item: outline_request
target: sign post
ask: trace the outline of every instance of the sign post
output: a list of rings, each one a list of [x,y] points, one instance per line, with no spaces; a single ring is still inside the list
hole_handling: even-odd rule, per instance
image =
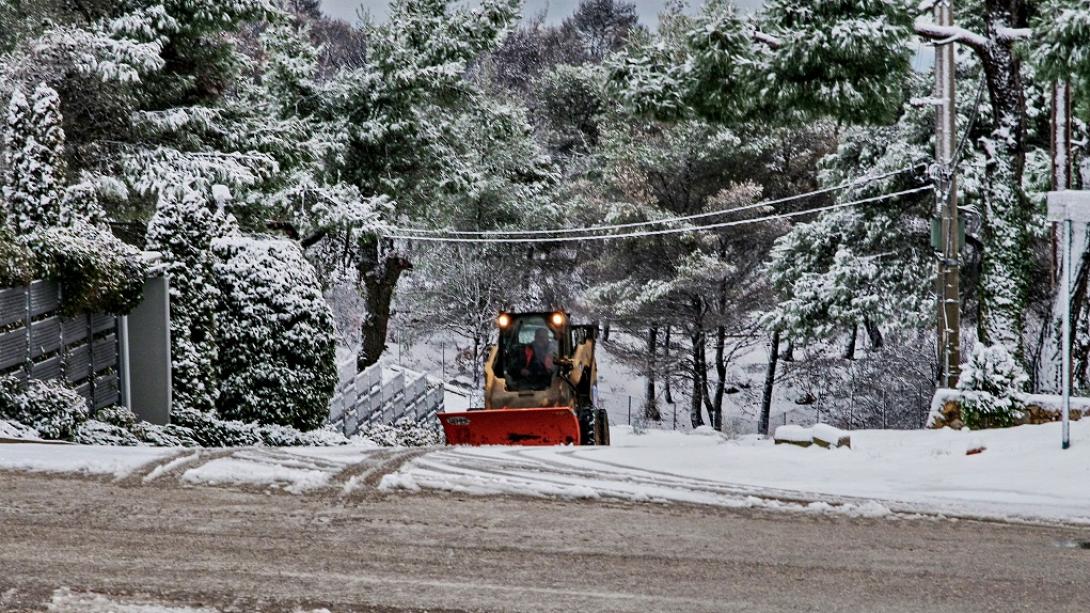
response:
[[[1072,381],[1071,353],[1072,343],[1071,299],[1072,287],[1072,240],[1074,223],[1090,224],[1090,191],[1076,191],[1067,190],[1048,193],[1048,220],[1061,223],[1061,245],[1060,298],[1063,302],[1062,343],[1062,371],[1061,375],[1062,397],[1062,449],[1070,448],[1070,401]]]

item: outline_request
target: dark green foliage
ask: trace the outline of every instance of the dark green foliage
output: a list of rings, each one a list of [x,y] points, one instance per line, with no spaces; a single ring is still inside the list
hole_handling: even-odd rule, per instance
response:
[[[687,102],[696,114],[710,120],[727,123],[746,119],[753,111],[756,93],[760,85],[757,73],[757,56],[749,27],[731,4],[720,1],[708,2],[697,26],[687,32],[686,39],[692,62],[687,79],[688,83]]]
[[[233,237],[218,240],[214,245],[217,258],[214,268],[220,296],[217,312],[217,342],[220,348],[218,366],[220,384],[217,411],[224,418],[312,430],[327,422],[329,402],[337,381],[334,330],[331,311],[323,298],[314,269],[305,259],[300,248],[290,241],[255,238]]]
[[[123,315],[131,311],[140,301],[147,270],[137,251],[106,232],[89,226],[80,226],[69,228],[50,228],[28,236],[27,244],[37,255],[39,275],[59,282],[62,292],[62,311],[69,315],[90,312]]]
[[[909,43],[914,37],[912,22],[914,3],[903,0],[836,0],[817,2],[806,0],[772,0],[761,16],[761,27],[779,40],[780,46],[771,50],[767,62],[768,77],[761,85],[760,92],[769,108],[778,113],[794,112],[811,117],[834,117],[847,122],[864,123],[886,123],[895,118],[901,107],[905,79],[910,74],[912,53]]]
[[[18,240],[10,230],[0,227],[0,287],[5,287],[28,284],[34,277],[34,258],[32,253],[22,241]]]

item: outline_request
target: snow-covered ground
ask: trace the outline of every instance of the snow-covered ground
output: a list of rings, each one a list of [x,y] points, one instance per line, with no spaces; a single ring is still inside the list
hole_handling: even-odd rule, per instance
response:
[[[1090,491],[1085,486],[1090,476],[1090,422],[1077,422],[1072,427],[1073,448],[1061,451],[1058,423],[984,432],[928,431],[854,431],[851,449],[802,448],[749,437],[729,441],[717,434],[652,431],[639,435],[618,427],[611,448],[451,448],[420,457],[384,480],[384,488],[430,488],[478,494],[512,494],[684,502],[736,506],[767,506],[767,499],[853,505],[844,510],[880,514],[873,502],[898,512],[1031,520],[1053,520],[1090,523]]]
[[[380,489],[412,491],[431,489],[484,495],[499,494],[702,504],[872,516],[914,514],[1090,523],[1090,420],[1072,423],[1072,448],[1061,451],[1058,423],[981,432],[864,430],[852,432],[850,450],[780,445],[751,436],[729,439],[708,429],[688,433],[654,430],[639,434],[624,426],[615,427],[612,447],[506,447],[394,450],[370,447],[203,449],[126,448],[67,445],[0,444],[0,470],[41,471],[125,477],[135,475],[145,482],[172,478],[184,484],[259,487],[299,494],[317,490],[349,492],[378,483]]]
[[[143,466],[168,458],[178,453],[178,449],[155,447],[112,447],[46,444],[21,443],[17,444],[0,444],[0,469],[36,472],[76,473],[91,475],[105,475],[123,478]]]

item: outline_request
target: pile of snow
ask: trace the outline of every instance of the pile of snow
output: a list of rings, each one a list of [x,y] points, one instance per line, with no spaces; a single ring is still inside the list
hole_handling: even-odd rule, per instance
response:
[[[92,475],[111,475],[117,478],[125,477],[144,466],[167,458],[177,453],[177,449],[146,447],[108,447],[48,444],[0,444],[0,470],[17,470],[39,472],[74,473]]]
[[[16,421],[0,419],[0,439],[35,440],[40,440],[40,437],[36,429]]]

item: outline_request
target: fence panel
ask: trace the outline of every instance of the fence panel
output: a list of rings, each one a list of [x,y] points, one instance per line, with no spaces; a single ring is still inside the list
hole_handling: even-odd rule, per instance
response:
[[[0,326],[6,326],[21,320],[25,321],[26,299],[26,288],[14,287],[16,288],[0,288]]]
[[[117,403],[120,399],[118,338],[116,334],[117,320],[111,316],[100,314],[62,318],[59,312],[61,301],[60,289],[55,282],[34,281],[28,287],[0,288],[0,375],[46,380],[63,378],[96,409]]]
[[[442,384],[431,385],[423,374],[397,369],[392,374],[388,373],[384,381],[383,370],[380,365],[374,365],[348,379],[342,375],[342,382],[330,403],[329,422],[349,436],[357,434],[362,426],[371,423],[392,423],[406,417],[419,421],[430,417],[441,410],[444,397]]]

